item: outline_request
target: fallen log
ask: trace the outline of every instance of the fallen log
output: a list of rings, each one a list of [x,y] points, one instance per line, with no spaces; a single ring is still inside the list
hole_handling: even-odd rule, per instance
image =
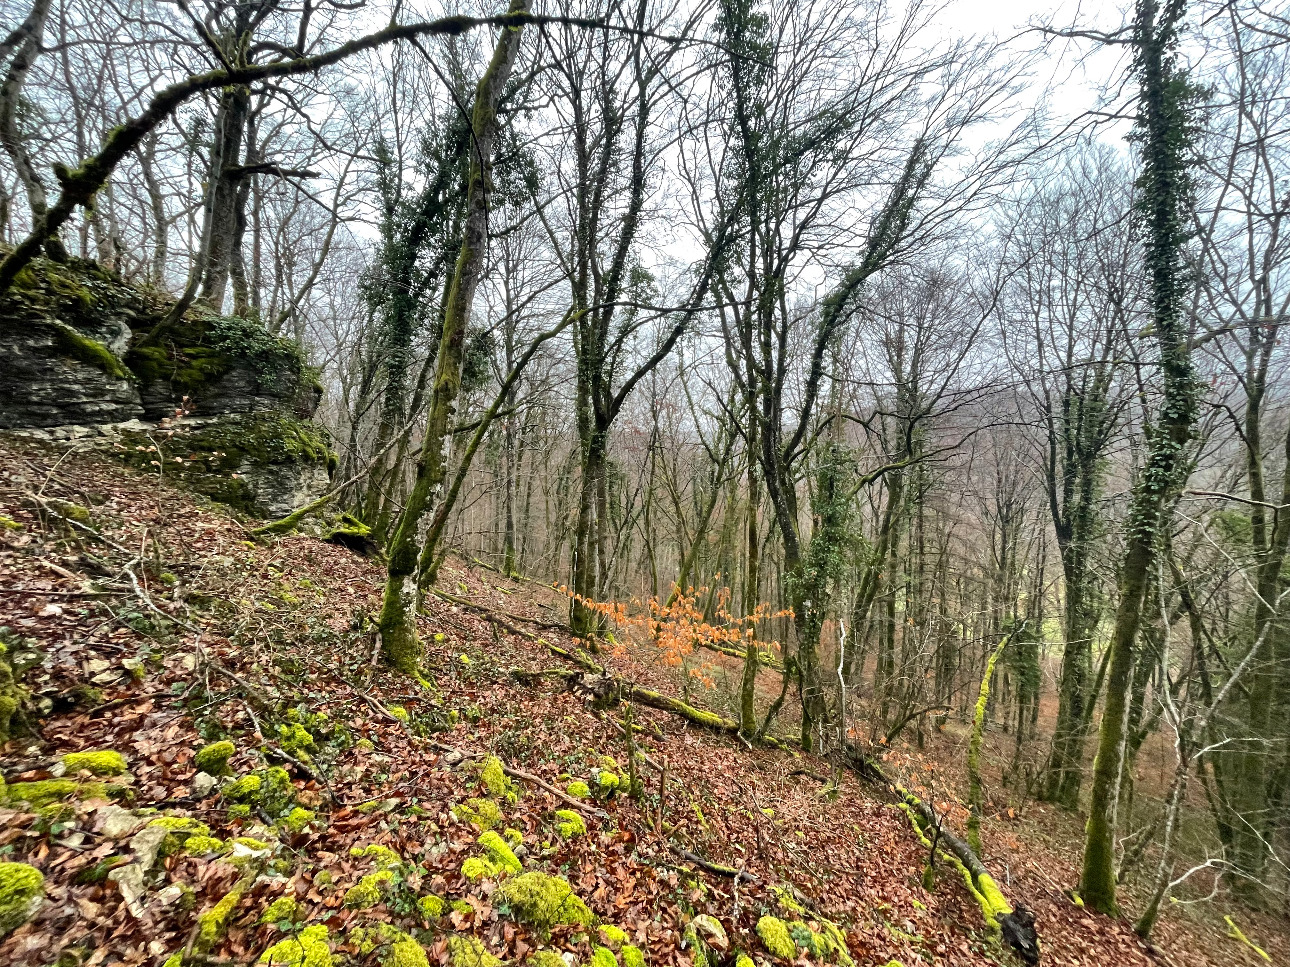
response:
[[[1029,965],[1038,964],[1040,954],[1034,914],[1019,901],[1014,907],[1004,895],[980,858],[967,842],[950,831],[927,804],[897,784],[887,783],[901,798],[897,805],[905,812],[921,841],[933,854],[937,852],[962,874],[967,888],[980,905],[988,927],[999,935]],[[934,833],[934,839],[928,839],[928,830]]]

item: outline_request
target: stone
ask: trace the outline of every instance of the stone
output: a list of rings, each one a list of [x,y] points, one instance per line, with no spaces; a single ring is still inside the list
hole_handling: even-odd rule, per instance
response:
[[[146,912],[141,898],[146,894],[145,869],[141,864],[136,862],[117,867],[107,874],[107,880],[116,885],[129,912],[137,919],[142,919]]]
[[[96,812],[98,819],[98,832],[105,838],[115,840],[123,838],[131,833],[144,821],[145,817],[141,817],[129,810],[114,804],[109,804],[99,808]]]
[[[218,784],[218,778],[206,773],[198,773],[193,779],[191,787],[194,799],[204,799],[212,793]]]
[[[162,844],[171,831],[163,826],[154,826],[150,825],[133,836],[129,842],[129,846],[135,858],[137,864],[141,865],[144,871],[150,870],[155,864]]]

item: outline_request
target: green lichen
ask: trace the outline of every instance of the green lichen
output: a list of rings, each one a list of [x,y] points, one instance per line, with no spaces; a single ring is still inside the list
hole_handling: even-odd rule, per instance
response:
[[[272,902],[265,910],[258,921],[262,924],[277,924],[283,922],[296,922],[299,918],[300,906],[297,900],[291,896],[283,896]]]
[[[383,869],[362,877],[358,884],[348,890],[344,897],[344,905],[349,908],[363,910],[376,905],[381,900],[382,889],[392,882],[394,875],[391,870]]]
[[[489,796],[497,800],[508,803],[514,803],[518,797],[514,784],[505,774],[503,764],[497,756],[489,756],[484,762],[481,772],[480,778]]]
[[[500,835],[491,830],[483,833],[478,840],[479,845],[483,848],[489,861],[499,869],[516,874],[522,872],[522,865],[510,847]]]
[[[457,805],[453,810],[453,814],[460,820],[472,823],[479,827],[481,831],[490,830],[502,822],[501,808],[492,799],[472,798],[465,803]]]
[[[625,944],[620,951],[620,956],[622,967],[645,967],[645,957],[642,949],[634,945]],[[754,967],[750,964],[746,967]]]
[[[0,937],[4,937],[35,915],[44,899],[44,876],[39,870],[25,863],[0,862]]]
[[[452,934],[447,939],[447,949],[452,967],[500,967],[501,961],[487,950],[479,939],[473,936],[461,934]]]
[[[116,776],[125,772],[127,767],[124,757],[118,752],[109,750],[70,753],[63,756],[62,762],[68,773],[75,773],[86,771],[97,776]]]
[[[572,810],[558,810],[555,814],[558,821],[557,830],[563,838],[568,839],[586,835],[587,831],[585,822],[580,814]]]
[[[259,958],[258,963],[278,967],[332,967],[333,960],[329,944],[329,931],[325,925],[317,924],[305,928],[299,934],[285,938],[267,949]]]
[[[282,821],[282,825],[292,833],[298,834],[304,831],[316,818],[315,812],[301,807],[294,807]]]
[[[228,771],[227,765],[228,761],[236,752],[236,748],[232,742],[227,740],[223,740],[207,745],[197,752],[194,758],[194,762],[199,771],[215,776],[225,775]]]
[[[424,918],[428,920],[435,920],[442,916],[445,908],[445,902],[443,898],[437,895],[430,894],[418,899],[418,907]]]
[[[506,904],[514,918],[545,931],[562,924],[588,927],[594,922],[594,915],[565,879],[537,871],[532,871],[511,878],[503,882],[496,895],[501,902]]]
[[[613,951],[605,947],[594,947],[590,963],[590,967],[618,967],[618,961]]]
[[[579,799],[587,798],[590,794],[590,790],[586,782],[576,780],[569,783],[566,787],[566,792],[572,797]]]
[[[787,925],[784,921],[772,916],[766,915],[760,918],[756,925],[756,930],[766,950],[774,956],[782,959],[791,960],[796,959],[797,953],[797,947]]]

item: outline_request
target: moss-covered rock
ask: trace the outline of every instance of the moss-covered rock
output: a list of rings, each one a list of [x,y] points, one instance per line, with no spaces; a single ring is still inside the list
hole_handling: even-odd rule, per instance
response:
[[[15,724],[21,720],[21,708],[29,693],[20,683],[12,665],[8,659],[8,649],[5,644],[0,643],[0,746],[12,737]],[[0,781],[0,792],[4,791],[1,779]]]
[[[597,946],[593,948],[592,956],[590,960],[590,967],[618,967],[618,961],[613,951],[605,947]]]
[[[208,953],[217,945],[227,931],[228,923],[247,889],[247,880],[244,876],[215,905],[211,910],[198,917],[198,931],[193,948],[202,953]]]
[[[548,949],[541,949],[532,953],[526,961],[527,967],[568,967],[564,959],[558,952]]]
[[[480,940],[473,936],[462,934],[451,934],[447,939],[447,946],[451,967],[500,967],[501,962],[497,957],[490,953]]]
[[[634,945],[626,944],[620,949],[620,956],[622,967],[645,967],[645,957],[642,949]],[[747,967],[753,967],[750,963]]]
[[[25,863],[0,862],[0,938],[4,937],[33,917],[44,902],[44,876],[39,870]]]
[[[766,950],[774,956],[782,959],[791,960],[795,959],[797,955],[797,946],[789,930],[788,926],[784,921],[770,915],[766,915],[761,917],[756,925],[756,930]]]
[[[429,967],[426,952],[416,940],[410,937],[406,937],[393,943],[386,956],[382,961],[383,967]]]
[[[293,922],[299,918],[300,904],[293,896],[282,896],[272,902],[261,915],[259,922],[263,924],[276,924],[282,922]]]
[[[10,805],[36,808],[73,799],[106,799],[122,792],[122,787],[109,785],[102,782],[79,782],[73,779],[63,778],[28,782],[11,783],[0,787],[0,793]]]
[[[124,431],[116,453],[126,462],[146,471],[157,472],[154,463],[161,463],[163,476],[181,481],[187,488],[248,513],[273,517],[282,516],[312,500],[326,490],[336,459],[324,430],[318,425],[278,411],[185,420],[173,427],[173,436],[160,441],[161,454],[154,449],[155,431]]]
[[[607,946],[614,950],[618,950],[627,940],[627,935],[625,931],[616,926],[608,924],[603,924],[598,929],[598,933],[603,943]]]
[[[532,871],[504,880],[496,895],[516,919],[545,931],[562,924],[589,927],[594,921],[594,916],[583,900],[576,895],[566,879],[537,871]]]
[[[222,740],[207,745],[197,752],[194,758],[194,763],[198,770],[213,776],[221,776],[228,773],[228,760],[236,753],[236,747],[231,741]]]
[[[316,819],[315,811],[295,806],[282,820],[281,825],[291,833],[298,834],[302,832]]]
[[[356,846],[350,848],[350,856],[357,858],[364,858],[372,860],[376,868],[382,870],[393,870],[399,868],[402,864],[402,859],[398,853],[386,846],[379,844],[370,844],[360,847]]]
[[[500,824],[503,818],[501,810],[497,803],[490,799],[480,798],[472,798],[465,803],[456,805],[451,812],[460,820],[474,824],[482,831],[488,831]]]
[[[559,833],[563,838],[568,839],[586,835],[587,831],[583,817],[575,811],[566,809],[556,811],[557,827]]]
[[[69,753],[63,756],[62,763],[68,773],[88,772],[97,776],[116,776],[125,772],[127,767],[124,757],[118,752],[110,750]]]
[[[522,865],[511,848],[499,834],[491,830],[483,833],[479,838],[478,843],[484,850],[488,860],[500,871],[505,871],[516,874],[522,872]]]
[[[580,780],[576,780],[568,783],[566,787],[566,792],[571,796],[575,798],[582,799],[587,798],[590,794],[589,786],[584,782]]]
[[[287,937],[265,950],[258,959],[258,963],[278,967],[332,967],[333,961],[329,943],[329,931],[325,925],[318,924],[304,928],[299,934]]]
[[[445,900],[440,896],[433,894],[429,894],[418,899],[418,908],[425,919],[433,921],[442,916],[445,909]]]
[[[501,760],[495,756],[489,756],[485,760],[481,769],[481,781],[489,796],[502,802],[513,803],[517,800],[518,794],[513,782],[506,775]]]
[[[349,889],[344,896],[344,903],[346,907],[359,910],[368,909],[380,902],[384,891],[392,882],[394,878],[393,870],[383,869],[363,876],[359,883]]]
[[[365,557],[374,556],[379,550],[379,545],[374,538],[371,527],[352,515],[344,512],[324,534],[323,541],[347,548]]]

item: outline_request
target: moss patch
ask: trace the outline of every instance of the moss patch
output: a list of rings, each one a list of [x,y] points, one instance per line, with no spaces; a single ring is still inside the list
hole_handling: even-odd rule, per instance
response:
[[[231,741],[223,740],[208,745],[197,752],[194,758],[194,762],[199,771],[216,776],[220,776],[226,774],[228,770],[227,766],[228,760],[236,753],[236,748]]]
[[[479,939],[473,936],[460,934],[452,934],[447,939],[447,949],[452,967],[500,967],[501,961],[487,950]]]
[[[546,931],[557,925],[591,926],[595,917],[582,899],[578,897],[565,879],[536,871],[532,871],[506,880],[495,894],[505,904],[516,919]]]
[[[756,925],[756,930],[766,950],[774,956],[782,959],[791,960],[795,959],[797,955],[797,946],[785,922],[775,917],[767,915],[761,917]]]
[[[40,871],[26,864],[3,862],[0,866],[0,938],[6,935],[32,918],[43,901],[44,876]]]
[[[275,967],[332,967],[333,960],[329,944],[329,932],[327,926],[319,924],[307,927],[297,935],[283,939],[266,950],[261,955],[257,963],[271,965]]]

